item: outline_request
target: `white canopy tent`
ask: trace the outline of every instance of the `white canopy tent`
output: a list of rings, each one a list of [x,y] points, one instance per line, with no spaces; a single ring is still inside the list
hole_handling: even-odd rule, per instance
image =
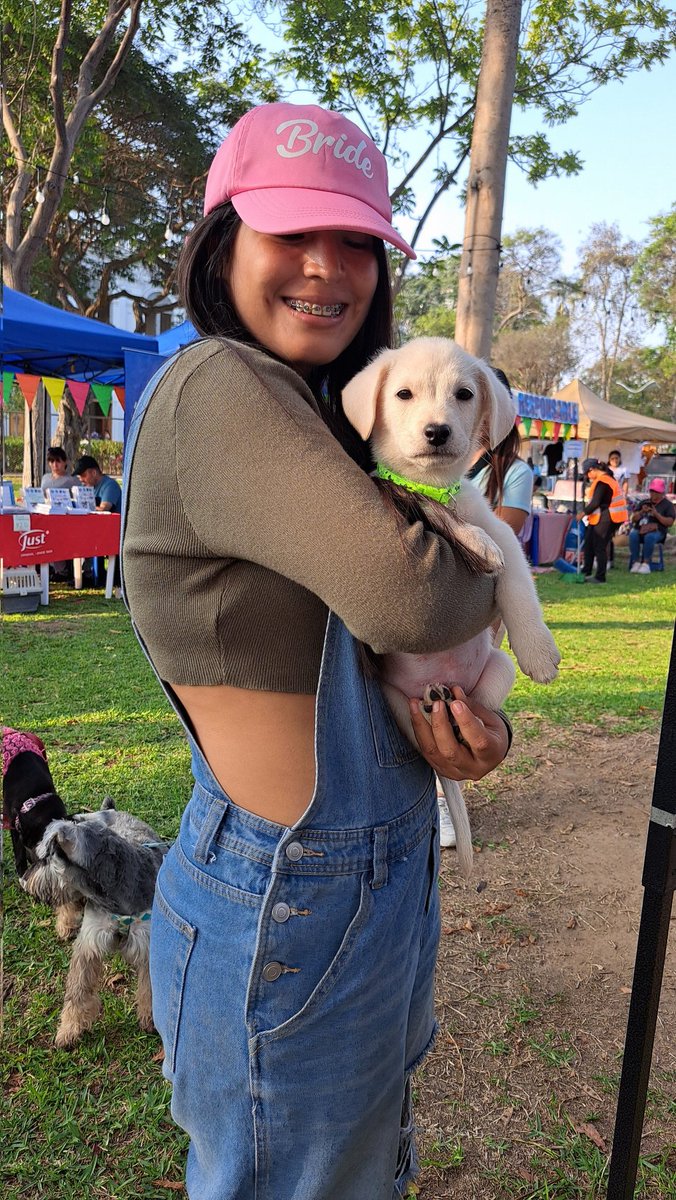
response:
[[[676,423],[671,423],[630,411],[604,401],[594,393],[578,378],[555,394],[555,398],[577,403],[579,407],[578,437],[587,443],[587,452],[606,460],[609,452],[617,447],[622,453],[624,463],[632,470],[629,459],[639,457],[639,446],[645,442],[660,445],[676,445]],[[638,471],[638,465],[632,468]]]

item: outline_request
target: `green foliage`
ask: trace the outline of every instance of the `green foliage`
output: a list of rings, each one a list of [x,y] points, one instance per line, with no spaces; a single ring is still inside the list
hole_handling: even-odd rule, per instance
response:
[[[402,340],[420,336],[438,336],[453,337],[455,330],[455,311],[457,299],[459,258],[455,257],[435,260],[422,264],[419,271],[405,280],[395,302],[395,316]]]
[[[58,210],[49,227],[40,232],[41,251],[32,268],[34,289],[42,298],[106,320],[111,299],[126,293],[137,300],[137,324],[142,329],[147,311],[171,306],[179,233],[190,227],[201,211],[202,181],[215,147],[226,128],[254,103],[277,97],[276,85],[263,65],[261,48],[254,44],[233,15],[214,0],[166,4],[143,0],[141,27],[126,54],[114,88],[101,98],[80,131],[75,146],[57,180],[64,189]],[[37,167],[42,168],[42,183],[54,149],[57,127],[50,95],[51,65],[61,6],[52,1],[40,8],[40,22],[34,22],[35,6],[10,2],[2,30],[7,94],[21,146],[4,141],[3,195],[6,205],[22,170],[28,170],[28,192],[22,208],[22,234],[36,210]],[[62,84],[66,120],[73,109],[85,56],[107,13],[107,3],[74,3],[63,55]],[[94,72],[93,84],[99,86],[118,49],[125,29],[124,18]],[[18,252],[14,233],[8,248],[9,258]],[[179,69],[175,52],[189,49]],[[100,220],[104,205],[111,222],[104,226]],[[168,55],[165,36],[175,49]],[[139,281],[139,263],[145,276]]]
[[[19,437],[6,437],[4,440],[5,462],[5,470],[9,473],[20,473],[23,468],[23,459],[24,445],[23,438]]]
[[[650,222],[651,235],[635,262],[633,275],[634,281],[638,286],[639,301],[653,326],[661,325],[665,331],[667,347],[676,355],[676,203],[669,213],[654,217]],[[672,362],[672,370],[676,364]]]
[[[452,185],[469,149],[482,42],[485,7],[483,0],[398,3],[393,0],[360,0],[348,6],[333,0],[283,0],[279,5],[286,48],[275,60],[278,71],[308,87],[323,103],[359,114],[401,175],[393,189],[394,206],[431,155],[436,163],[436,196]],[[543,127],[531,135],[512,137],[509,154],[533,180],[580,171],[582,162],[573,150],[558,152],[552,146],[545,128],[573,118],[590,94],[605,83],[666,59],[671,51],[674,20],[670,6],[634,0],[621,4],[617,0],[581,5],[559,0],[541,0],[524,8],[514,103],[539,114]],[[416,140],[404,137],[411,130]]]

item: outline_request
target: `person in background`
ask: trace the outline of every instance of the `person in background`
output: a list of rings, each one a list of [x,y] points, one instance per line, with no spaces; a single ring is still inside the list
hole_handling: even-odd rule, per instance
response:
[[[486,497],[498,517],[511,527],[516,535],[520,534],[530,513],[534,480],[533,473],[528,465],[519,457],[520,441],[519,429],[515,426],[494,450],[482,452],[468,472],[467,477]]]
[[[556,442],[547,444],[544,448],[544,455],[547,465],[547,476],[552,479],[552,484],[560,473],[562,466],[564,447],[564,441],[563,437],[559,437]]]
[[[96,507],[101,512],[121,513],[122,490],[115,480],[101,471],[98,461],[93,456],[85,455],[79,458],[74,467],[74,473],[84,485],[94,488]]]
[[[629,488],[629,480],[630,472],[623,464],[620,450],[614,450],[610,452],[608,462],[614,477],[617,482],[626,496]]]
[[[609,466],[612,474],[626,497],[629,489],[629,480],[630,472],[622,463],[621,451],[617,449],[610,452],[609,457]],[[608,560],[607,565],[608,569],[613,568],[615,555],[614,536],[619,527],[615,526],[611,539],[608,545]]]
[[[81,483],[75,472],[71,475],[67,469],[67,457],[64,450],[58,446],[50,446],[47,451],[47,462],[48,470],[43,474],[40,485],[45,490],[51,488],[66,488],[71,489]]]
[[[668,529],[673,525],[676,517],[676,508],[666,497],[666,489],[663,479],[655,478],[649,484],[649,498],[640,503],[637,509],[632,515],[632,528],[629,533],[630,559],[630,569],[632,573],[650,574],[653,567],[652,558],[655,546],[665,541]]]
[[[582,512],[588,519],[584,543],[584,582],[606,583],[608,545],[612,538],[616,527],[628,519],[626,500],[620,487],[606,464],[595,458],[589,458],[582,463],[582,470],[590,485],[587,502]],[[595,559],[596,563],[596,575],[592,574]]]
[[[98,462],[93,456],[85,455],[79,458],[74,467],[74,472],[83,484],[94,489],[96,507],[98,512],[121,513],[122,493],[119,484],[111,477],[102,472]],[[96,563],[96,582],[101,586],[105,576],[105,560],[103,556],[91,561]],[[118,554],[115,564],[113,585],[115,589],[119,589],[121,584],[119,560]]]
[[[43,474],[40,485],[45,492],[49,489],[58,488],[66,488],[70,490],[81,483],[79,479],[75,474],[68,473],[67,466],[67,457],[65,451],[60,446],[50,446],[47,451],[47,462],[48,470]],[[72,563],[67,560],[60,560],[50,563],[49,570],[51,578],[56,582],[70,584],[73,580],[73,574]]]

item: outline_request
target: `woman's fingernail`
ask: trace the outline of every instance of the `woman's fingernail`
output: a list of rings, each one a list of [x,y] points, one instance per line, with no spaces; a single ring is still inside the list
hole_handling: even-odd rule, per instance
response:
[[[419,711],[419,701],[415,699],[409,699],[409,705],[410,711],[412,715],[416,715]]]
[[[452,711],[455,716],[462,716],[465,711],[465,705],[459,701],[454,701],[451,706]]]
[[[439,700],[435,700],[433,704],[433,711],[434,713],[438,713],[441,709],[441,703]]]

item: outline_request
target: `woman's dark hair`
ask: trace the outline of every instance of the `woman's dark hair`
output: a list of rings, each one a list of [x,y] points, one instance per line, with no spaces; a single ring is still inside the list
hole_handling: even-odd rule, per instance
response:
[[[181,301],[191,322],[202,336],[228,337],[271,354],[241,323],[231,298],[227,279],[233,256],[235,239],[242,220],[228,200],[198,222],[184,245],[178,265],[178,288]],[[393,305],[388,260],[383,242],[374,237],[373,244],[378,267],[378,279],[372,303],[363,325],[351,343],[333,363],[313,371],[307,381],[323,410],[327,424],[349,454],[367,470],[373,465],[367,446],[358,436],[343,414],[341,396],[344,385],[380,351],[393,345]]]
[[[520,435],[516,424],[503,440],[490,452],[490,463],[486,478],[485,495],[491,506],[498,506],[502,504],[504,481],[508,470],[519,457],[520,441]]]
[[[67,462],[67,457],[65,452],[61,447],[55,446],[50,446],[47,451],[47,461],[57,461]]]

